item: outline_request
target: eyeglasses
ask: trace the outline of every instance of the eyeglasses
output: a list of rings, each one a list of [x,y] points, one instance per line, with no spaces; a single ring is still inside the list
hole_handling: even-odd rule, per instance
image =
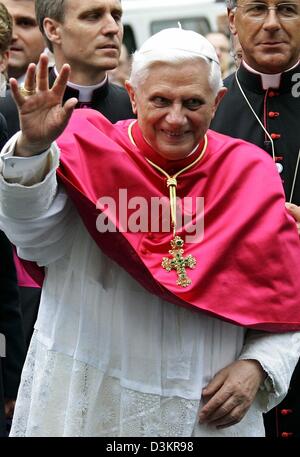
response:
[[[279,20],[285,21],[299,19],[300,15],[300,5],[295,3],[281,3],[273,6],[269,6],[264,3],[248,3],[244,5],[237,5],[236,9],[237,8],[243,9],[243,14],[252,20],[258,21],[262,21],[266,19],[270,11],[272,10],[276,11],[277,16]]]

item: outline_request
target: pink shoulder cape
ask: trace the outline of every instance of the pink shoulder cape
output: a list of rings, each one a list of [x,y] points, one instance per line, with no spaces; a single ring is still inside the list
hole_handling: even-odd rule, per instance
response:
[[[97,219],[105,207],[99,203],[99,198],[104,196],[113,199],[117,207],[125,203],[119,201],[119,189],[126,189],[128,200],[141,195],[150,203],[151,198],[167,196],[165,178],[146,162],[147,146],[138,133],[138,126],[134,137],[137,147],[130,140],[128,134],[129,121],[122,121],[114,125],[93,110],[76,110],[66,130],[57,141],[62,154],[58,176],[76,207],[87,229],[101,250],[123,268],[150,292],[167,301],[246,327],[277,332],[300,330],[300,299],[299,289],[300,267],[300,243],[295,224],[284,208],[285,199],[280,179],[272,161],[266,153],[248,143],[213,132],[208,130],[208,148],[202,161],[180,177],[177,192],[179,197],[204,197],[204,219],[205,229],[203,239],[196,243],[185,243],[185,255],[193,255],[197,260],[197,267],[187,272],[193,283],[185,289],[176,284],[176,271],[168,272],[161,267],[162,257],[167,256],[170,248],[171,233],[123,232],[119,230],[121,222],[117,215],[113,222],[118,228],[115,232],[100,233],[97,229]],[[128,219],[134,211],[128,209]],[[185,236],[184,228],[180,235]]]

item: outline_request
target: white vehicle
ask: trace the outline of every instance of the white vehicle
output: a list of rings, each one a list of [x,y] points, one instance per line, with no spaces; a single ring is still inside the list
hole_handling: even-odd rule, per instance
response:
[[[211,31],[217,30],[217,17],[226,14],[226,9],[225,2],[212,0],[122,0],[124,32],[124,42],[131,53],[141,46],[144,41],[152,35],[163,29],[171,27],[178,27],[178,22],[180,22],[182,28],[196,31],[204,35]]]

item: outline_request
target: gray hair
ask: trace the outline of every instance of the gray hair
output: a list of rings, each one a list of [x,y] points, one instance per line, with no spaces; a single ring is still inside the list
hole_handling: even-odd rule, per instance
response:
[[[40,30],[45,38],[48,48],[53,51],[52,43],[47,37],[45,33],[43,24],[46,17],[50,18],[59,22],[63,23],[65,16],[65,0],[35,0],[35,10],[37,22]]]
[[[237,0],[226,0],[226,5],[229,10],[231,10],[237,7]]]
[[[196,55],[187,51],[175,49],[170,49],[166,52],[165,50],[153,52],[148,54],[137,51],[133,54],[131,75],[129,81],[135,90],[147,77],[151,67],[156,63],[168,63],[172,64],[181,63],[190,63],[204,61],[210,66],[209,81],[210,86],[215,96],[216,96],[218,92],[223,86],[220,67],[218,63],[204,56]]]

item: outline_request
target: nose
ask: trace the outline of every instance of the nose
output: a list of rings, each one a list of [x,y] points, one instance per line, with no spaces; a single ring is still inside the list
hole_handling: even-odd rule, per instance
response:
[[[265,29],[272,30],[276,30],[280,28],[281,28],[281,24],[279,18],[278,18],[276,9],[269,9],[268,12],[268,14],[264,21],[263,26]]]
[[[108,13],[103,19],[103,26],[102,28],[103,34],[108,35],[114,35],[118,33],[119,33],[121,27],[121,22],[116,20],[112,15]]]
[[[170,124],[168,125],[177,126],[183,126],[186,122],[186,117],[183,111],[182,105],[180,104],[175,104],[171,106],[170,105],[169,110],[167,115],[166,117],[166,121]]]
[[[16,33],[13,33],[12,37],[11,42],[10,44],[15,43],[18,39],[18,37]]]
[[[12,33],[12,42],[15,42],[18,38],[18,26],[14,23],[16,22],[13,22]]]

